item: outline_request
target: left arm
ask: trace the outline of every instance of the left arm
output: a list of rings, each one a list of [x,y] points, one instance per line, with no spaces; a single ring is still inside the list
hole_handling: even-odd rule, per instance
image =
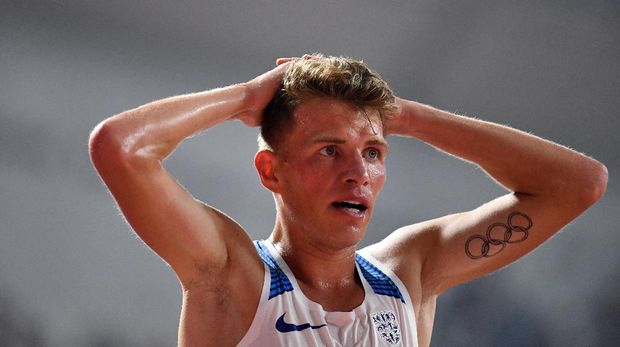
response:
[[[415,269],[416,286],[424,296],[435,296],[449,288],[496,270],[514,261],[535,248],[583,212],[603,195],[607,182],[607,168],[600,162],[557,144],[512,128],[471,118],[459,116],[412,101],[397,99],[402,110],[387,121],[387,134],[417,138],[439,149],[480,166],[510,193],[487,203],[474,210],[404,227],[396,231],[383,242],[383,246],[395,255],[398,263],[410,265]]]

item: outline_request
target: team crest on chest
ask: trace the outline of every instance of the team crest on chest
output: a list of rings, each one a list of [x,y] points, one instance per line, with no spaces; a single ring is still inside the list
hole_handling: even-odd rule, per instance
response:
[[[380,311],[371,314],[371,318],[374,326],[377,332],[382,339],[390,345],[394,346],[399,344],[401,337],[400,329],[398,320],[395,314],[391,311]]]

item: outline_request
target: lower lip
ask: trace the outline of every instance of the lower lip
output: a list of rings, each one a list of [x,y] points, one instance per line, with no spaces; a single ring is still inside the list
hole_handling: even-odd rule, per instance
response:
[[[361,219],[365,217],[367,210],[361,211],[363,210],[359,210],[352,208],[348,208],[336,207],[332,205],[332,209],[333,208],[342,213],[346,215],[357,219]]]

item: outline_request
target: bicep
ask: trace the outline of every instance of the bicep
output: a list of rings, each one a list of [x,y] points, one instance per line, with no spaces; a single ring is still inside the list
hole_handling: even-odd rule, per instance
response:
[[[454,286],[482,276],[511,263],[536,248],[582,212],[583,208],[575,208],[569,199],[549,199],[516,193],[511,193],[489,202],[471,211],[447,216],[416,225],[404,228],[398,232],[403,234],[402,238],[408,242],[409,247],[405,257],[415,257],[417,262],[421,264],[419,276],[422,288],[432,294],[438,294]]]

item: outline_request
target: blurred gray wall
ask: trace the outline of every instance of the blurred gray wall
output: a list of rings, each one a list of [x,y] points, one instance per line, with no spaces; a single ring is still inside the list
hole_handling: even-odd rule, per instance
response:
[[[500,272],[449,291],[439,301],[432,346],[611,346],[620,343],[620,261],[618,225],[620,189],[615,179],[619,171],[618,143],[620,98],[620,6],[614,1],[519,2],[515,1],[312,1],[303,2],[265,1],[2,1],[0,10],[0,346],[175,346],[181,295],[174,273],[132,234],[88,161],[87,146],[88,131],[106,117],[155,99],[245,81],[272,67],[275,58],[318,51],[362,59],[386,78],[398,95],[459,113],[514,126],[582,151],[604,162],[611,171],[607,196],[553,239],[521,261]],[[388,181],[364,245],[377,241],[399,226],[475,207],[504,192],[478,169],[439,152],[416,140],[391,139]],[[260,185],[252,166],[256,131],[231,122],[185,142],[165,164],[195,196],[221,208],[245,226],[254,239],[268,236],[275,216],[271,196]]]

